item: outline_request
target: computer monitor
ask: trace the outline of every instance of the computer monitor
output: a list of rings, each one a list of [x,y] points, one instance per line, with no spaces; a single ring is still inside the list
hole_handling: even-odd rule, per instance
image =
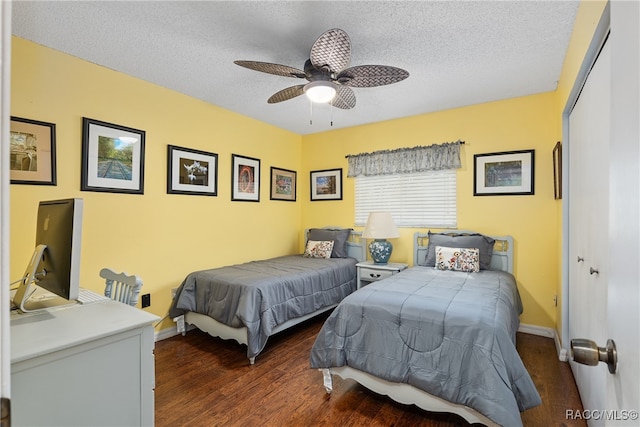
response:
[[[34,311],[64,304],[74,303],[78,296],[80,287],[79,283],[83,204],[83,199],[75,198],[40,202],[38,208],[35,248],[22,280],[13,299],[14,305],[22,311]],[[55,297],[46,294],[31,298],[37,287],[41,288],[55,295]]]

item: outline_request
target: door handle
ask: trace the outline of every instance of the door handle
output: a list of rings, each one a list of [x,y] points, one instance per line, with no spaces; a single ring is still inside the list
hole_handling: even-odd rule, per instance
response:
[[[571,339],[571,349],[572,357],[575,362],[591,366],[596,366],[599,362],[603,362],[608,365],[608,369],[611,374],[615,373],[617,369],[617,353],[615,343],[612,339],[607,340],[607,344],[606,347],[600,347],[593,341],[586,339]]]

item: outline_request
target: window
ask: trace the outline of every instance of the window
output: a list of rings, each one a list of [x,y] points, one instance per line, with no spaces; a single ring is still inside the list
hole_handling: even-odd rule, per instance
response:
[[[398,227],[418,227],[455,228],[457,224],[456,169],[445,170],[400,174],[372,176],[359,176],[355,178],[355,226],[365,226],[370,211],[390,211]]]
[[[416,227],[457,228],[457,209],[456,170],[461,167],[460,146],[465,142],[459,140],[455,142],[389,150],[385,150],[346,156],[349,163],[348,177],[355,177],[355,225],[364,226],[371,211],[390,211],[398,227]]]

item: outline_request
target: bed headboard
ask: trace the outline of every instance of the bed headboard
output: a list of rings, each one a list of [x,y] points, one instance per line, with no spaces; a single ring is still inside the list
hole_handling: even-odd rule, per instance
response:
[[[367,254],[366,243],[366,239],[362,238],[362,231],[351,230],[349,237],[347,241],[347,255],[360,261],[365,261]],[[318,227],[316,228],[335,229],[340,229],[346,227],[329,226],[324,227]],[[305,229],[305,248],[306,246],[307,237],[309,233],[309,229]]]
[[[495,241],[491,264],[491,269],[506,271],[513,274],[513,259],[514,255],[513,248],[513,237],[508,236],[488,236],[496,240]],[[428,243],[428,233],[420,232],[414,233],[414,265],[423,265],[426,258]],[[472,231],[454,230],[445,234],[455,235],[464,234],[469,234],[478,233]]]
[[[366,240],[362,236],[362,231],[356,231],[352,230],[350,234],[349,238],[347,242],[347,252],[349,256],[354,258],[360,261],[365,261],[367,252],[366,245]]]

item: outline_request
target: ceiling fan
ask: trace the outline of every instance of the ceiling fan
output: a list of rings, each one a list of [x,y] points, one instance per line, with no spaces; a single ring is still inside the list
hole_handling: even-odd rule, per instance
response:
[[[356,99],[352,87],[372,87],[392,84],[406,79],[410,74],[406,71],[396,67],[380,65],[365,65],[349,67],[351,54],[351,43],[349,37],[345,31],[337,28],[324,32],[312,45],[309,57],[304,64],[304,70],[284,65],[263,62],[239,60],[233,62],[237,65],[257,71],[282,76],[307,79],[309,83],[288,87],[272,95],[268,100],[270,104],[282,102],[304,94],[311,100],[315,102],[326,103],[341,109],[351,109],[356,105]]]

